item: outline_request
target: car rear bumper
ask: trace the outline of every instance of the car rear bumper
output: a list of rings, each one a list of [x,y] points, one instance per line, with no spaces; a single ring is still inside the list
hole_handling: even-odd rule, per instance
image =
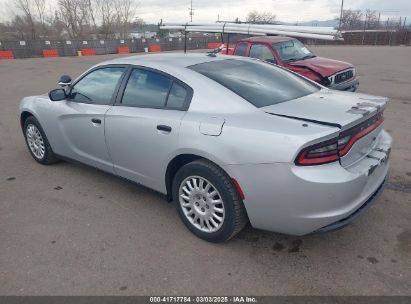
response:
[[[388,182],[389,178],[388,174],[383,182],[377,189],[363,205],[347,217],[328,225],[313,232],[310,234],[318,234],[337,230],[341,229],[348,225],[362,214],[375,203],[380,196],[384,190],[387,182]]]
[[[387,150],[387,157],[378,161],[374,159],[367,158],[352,165],[344,168],[337,162],[316,166],[308,166],[302,167],[284,163],[244,165],[231,165],[223,167],[231,176],[236,179],[240,185],[245,195],[244,203],[252,226],[256,228],[276,232],[295,235],[303,235],[340,228],[349,223],[360,214],[360,211],[369,205],[382,193],[389,169],[388,155],[392,140],[388,133],[381,131],[379,138],[380,145],[376,149],[383,147]]]
[[[359,85],[359,78],[357,77],[352,78],[352,79],[342,83],[336,84],[331,84],[328,88],[330,89],[344,91],[349,91],[353,92],[356,91]]]

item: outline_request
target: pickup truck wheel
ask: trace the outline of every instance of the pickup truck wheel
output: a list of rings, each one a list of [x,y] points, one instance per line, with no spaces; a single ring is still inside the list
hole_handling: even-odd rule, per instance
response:
[[[24,133],[27,146],[32,156],[37,162],[45,165],[49,165],[54,163],[58,161],[58,159],[55,155],[42,128],[40,124],[35,117],[31,116],[25,120],[24,125]]]
[[[190,231],[197,236],[207,241],[214,242],[222,242],[228,240],[238,233],[244,227],[248,220],[245,208],[240,198],[238,193],[229,176],[218,166],[206,160],[196,160],[180,168],[175,177],[173,183],[173,197],[179,216]]]

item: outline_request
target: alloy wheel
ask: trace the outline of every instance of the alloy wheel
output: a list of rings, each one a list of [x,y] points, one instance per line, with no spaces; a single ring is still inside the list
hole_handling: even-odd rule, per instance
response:
[[[29,124],[26,129],[26,136],[28,145],[31,151],[34,155],[35,157],[39,159],[43,159],[45,155],[45,146],[43,138],[38,128],[33,124]]]
[[[224,202],[218,190],[211,182],[204,178],[199,176],[191,176],[183,180],[179,189],[179,202],[184,214],[189,221],[193,225],[198,229],[204,232],[210,233],[218,231],[224,223],[225,213]]]

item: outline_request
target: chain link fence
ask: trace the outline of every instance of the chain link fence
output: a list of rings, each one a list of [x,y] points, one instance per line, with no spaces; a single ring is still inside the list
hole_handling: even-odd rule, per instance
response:
[[[344,41],[329,41],[310,39],[299,39],[303,42],[310,45],[361,45],[396,46],[400,45],[411,46],[411,31],[386,31],[380,30],[378,31],[357,31],[347,32],[343,33]]]
[[[15,58],[20,58],[43,57],[43,50],[52,49],[58,51],[59,56],[77,56],[79,51],[85,48],[90,48],[94,49],[96,55],[112,54],[116,54],[119,48],[127,47],[131,53],[144,52],[149,51],[150,46],[159,45],[162,51],[184,50],[184,37],[173,38],[165,38],[121,39],[84,40],[52,40],[10,41],[0,41],[0,51],[12,51]],[[202,49],[207,49],[209,43],[221,42],[221,38],[217,36],[210,36],[206,37],[187,37],[187,50]]]
[[[43,57],[43,50],[52,49],[57,51],[59,56],[77,56],[79,51],[83,49],[94,49],[96,55],[112,54],[116,54],[119,48],[127,47],[130,53],[147,52],[150,50],[150,46],[160,46],[161,51],[167,51],[184,50],[185,37],[174,37],[172,38],[153,38],[131,39],[73,40],[42,40],[20,41],[0,41],[0,51],[12,51],[15,58],[20,58]],[[343,44],[356,45],[411,45],[411,31],[385,31],[365,32],[359,31],[344,33],[344,41],[326,41],[300,38],[303,43],[314,45],[323,45],[330,44],[339,45]],[[205,37],[187,37],[186,44],[187,50],[203,49],[207,49],[209,43],[222,43],[221,36],[207,36]],[[244,35],[238,35],[232,34],[229,39],[230,45],[234,45],[240,39],[248,37]],[[224,35],[226,43],[228,35]]]

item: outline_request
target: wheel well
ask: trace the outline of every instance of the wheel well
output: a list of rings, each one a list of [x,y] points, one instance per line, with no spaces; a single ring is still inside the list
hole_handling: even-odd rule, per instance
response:
[[[173,159],[171,161],[167,167],[165,179],[167,194],[167,199],[168,201],[172,201],[172,185],[174,177],[178,170],[183,166],[195,160],[202,159],[204,158],[197,155],[191,154],[183,154],[177,156]]]
[[[21,127],[23,130],[24,124],[25,122],[28,117],[33,116],[30,112],[25,111],[23,112],[22,112],[20,116],[20,121]]]

